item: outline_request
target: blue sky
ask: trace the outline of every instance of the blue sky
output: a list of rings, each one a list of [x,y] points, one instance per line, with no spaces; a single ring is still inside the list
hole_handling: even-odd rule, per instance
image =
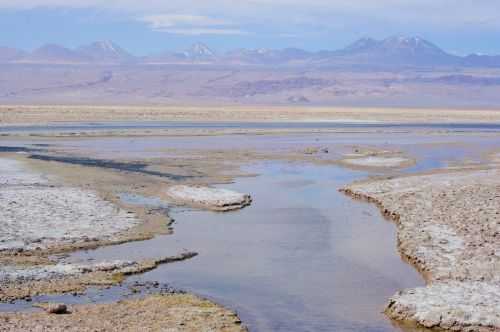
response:
[[[394,35],[414,35],[423,37],[453,53],[462,54],[473,53],[500,54],[500,1],[480,0],[288,0],[121,0],[0,0],[0,44],[30,50],[46,43],[57,43],[70,47],[74,47],[97,40],[112,40],[138,56],[162,51],[182,49],[197,41],[204,42],[216,50],[224,50],[243,47],[248,48],[269,48],[298,47],[310,50],[333,49],[340,48],[360,37],[382,38]]]

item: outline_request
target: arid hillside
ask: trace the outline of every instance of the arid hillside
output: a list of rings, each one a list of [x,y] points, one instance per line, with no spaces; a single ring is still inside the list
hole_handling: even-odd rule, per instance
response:
[[[397,69],[344,66],[339,67],[287,66],[213,65],[141,65],[137,64],[119,65],[6,64],[1,66],[0,77],[0,104],[66,104],[177,105],[181,104],[210,105],[240,104],[245,105],[297,105],[421,107],[496,108],[500,103],[500,69],[458,68],[444,67],[427,69],[406,67]]]

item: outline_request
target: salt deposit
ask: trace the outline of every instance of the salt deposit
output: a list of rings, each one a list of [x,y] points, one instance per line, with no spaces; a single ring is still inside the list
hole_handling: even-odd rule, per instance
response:
[[[409,176],[384,180],[372,181],[350,185],[343,190],[354,197],[365,198],[377,204],[385,214],[393,219],[398,224],[398,242],[401,253],[426,276],[429,286],[405,291],[395,295],[391,300],[386,311],[392,318],[415,321],[423,326],[457,330],[496,330],[500,329],[500,222],[500,170],[469,170],[460,172],[437,173],[428,175]]]
[[[111,262],[103,262],[95,264],[67,264],[61,263],[54,265],[46,265],[21,268],[14,266],[4,266],[0,267],[0,283],[13,282],[39,281],[39,280],[59,278],[69,276],[73,276],[86,273],[97,272],[115,271],[136,265],[138,265],[138,263],[130,261],[113,261]]]
[[[62,244],[73,244],[95,240],[111,239],[115,236],[139,223],[135,215],[128,212],[99,197],[97,192],[55,184],[42,174],[27,169],[22,162],[12,159],[0,158],[0,250],[30,250],[38,248],[43,249]]]
[[[406,166],[411,164],[412,162],[411,160],[403,157],[395,157],[373,156],[366,156],[368,157],[352,158],[347,158],[342,160],[341,163],[352,166],[365,167],[371,167],[380,168],[387,167],[389,168]]]
[[[239,209],[243,208],[251,203],[251,199],[250,195],[236,192],[231,190],[196,186],[177,185],[168,188],[166,193],[168,197],[177,202],[196,206],[200,206],[215,210],[224,211]]]

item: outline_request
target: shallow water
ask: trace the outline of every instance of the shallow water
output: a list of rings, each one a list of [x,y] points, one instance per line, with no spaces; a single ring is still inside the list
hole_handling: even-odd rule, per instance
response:
[[[269,161],[248,166],[245,170],[260,176],[236,179],[235,183],[224,187],[252,194],[254,201],[252,205],[240,211],[225,214],[170,207],[155,198],[149,199],[124,193],[120,198],[126,203],[170,210],[170,214],[176,221],[173,235],[157,237],[149,241],[129,243],[71,255],[68,261],[151,258],[175,254],[183,250],[197,251],[200,255],[188,261],[166,265],[140,276],[132,277],[130,281],[157,281],[207,297],[236,310],[252,331],[400,331],[381,312],[387,299],[400,289],[422,285],[423,281],[414,269],[401,260],[396,249],[395,225],[384,219],[373,205],[353,200],[337,191],[344,185],[373,174],[349,170],[335,165],[319,166],[310,164]],[[53,149],[70,152],[92,158],[119,158],[139,160],[169,156],[169,149],[182,150],[187,156],[196,154],[197,150],[251,149],[269,152],[295,151],[312,146],[328,147],[330,153],[323,157],[334,159],[352,150],[353,145],[401,150],[417,161],[415,166],[399,171],[404,173],[431,170],[467,160],[474,162],[484,161],[490,151],[500,148],[498,138],[490,134],[478,135],[462,134],[463,127],[452,133],[431,135],[411,132],[385,133],[371,132],[271,135],[245,135],[190,137],[133,137],[22,141],[7,140],[2,145],[31,147],[46,143]],[[113,289],[105,293],[92,296],[91,302],[113,301],[124,289]]]
[[[235,184],[225,187],[251,193],[254,199],[253,205],[240,211],[226,214],[193,210],[172,210],[171,215],[175,218],[174,235],[158,237],[154,240],[104,248],[74,255],[71,260],[92,258],[97,260],[122,258],[137,259],[172,254],[185,249],[197,251],[200,255],[188,261],[164,266],[130,280],[167,282],[173,286],[208,297],[237,310],[251,331],[398,331],[381,312],[387,299],[399,289],[421,285],[423,281],[413,268],[402,261],[396,251],[395,226],[381,217],[376,208],[369,204],[355,201],[338,192],[338,187],[364,175],[336,167],[269,162],[249,167],[248,171],[262,174],[257,177],[237,180]],[[138,198],[137,203],[144,204],[144,199]]]
[[[24,149],[39,148],[39,144],[50,144],[50,150],[64,152],[85,157],[127,160],[142,160],[150,158],[164,158],[168,157],[199,158],[198,151],[223,150],[251,150],[264,152],[270,155],[293,151],[301,151],[310,147],[326,147],[330,153],[322,155],[322,159],[340,159],[344,153],[352,153],[352,146],[369,146],[381,149],[404,151],[408,156],[416,159],[416,165],[403,171],[410,172],[422,171],[449,166],[449,163],[466,161],[479,162],[486,160],[488,152],[500,148],[498,133],[478,133],[474,134],[458,132],[438,133],[418,133],[400,130],[392,132],[299,133],[280,135],[260,135],[248,134],[205,136],[161,137],[117,137],[93,138],[35,139],[5,139],[0,145],[9,149]]]
[[[223,122],[205,122],[199,121],[195,122],[185,121],[148,121],[118,122],[115,121],[111,122],[67,123],[55,123],[47,125],[8,125],[0,126],[0,133],[27,132],[37,133],[44,132],[72,132],[79,131],[112,130],[151,129],[346,129],[353,128],[357,129],[361,128],[366,129],[437,129],[448,130],[457,132],[472,131],[476,132],[483,131],[500,131],[500,123],[434,123],[430,124],[420,123],[387,123],[375,121],[334,121],[312,122],[302,122],[298,121],[292,122],[233,122],[229,121]]]

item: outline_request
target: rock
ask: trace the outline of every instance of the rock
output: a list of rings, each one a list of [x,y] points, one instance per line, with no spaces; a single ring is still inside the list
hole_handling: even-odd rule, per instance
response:
[[[68,309],[66,305],[64,304],[58,303],[54,303],[52,304],[48,304],[45,310],[46,310],[47,313],[52,314],[66,314],[68,313]]]

